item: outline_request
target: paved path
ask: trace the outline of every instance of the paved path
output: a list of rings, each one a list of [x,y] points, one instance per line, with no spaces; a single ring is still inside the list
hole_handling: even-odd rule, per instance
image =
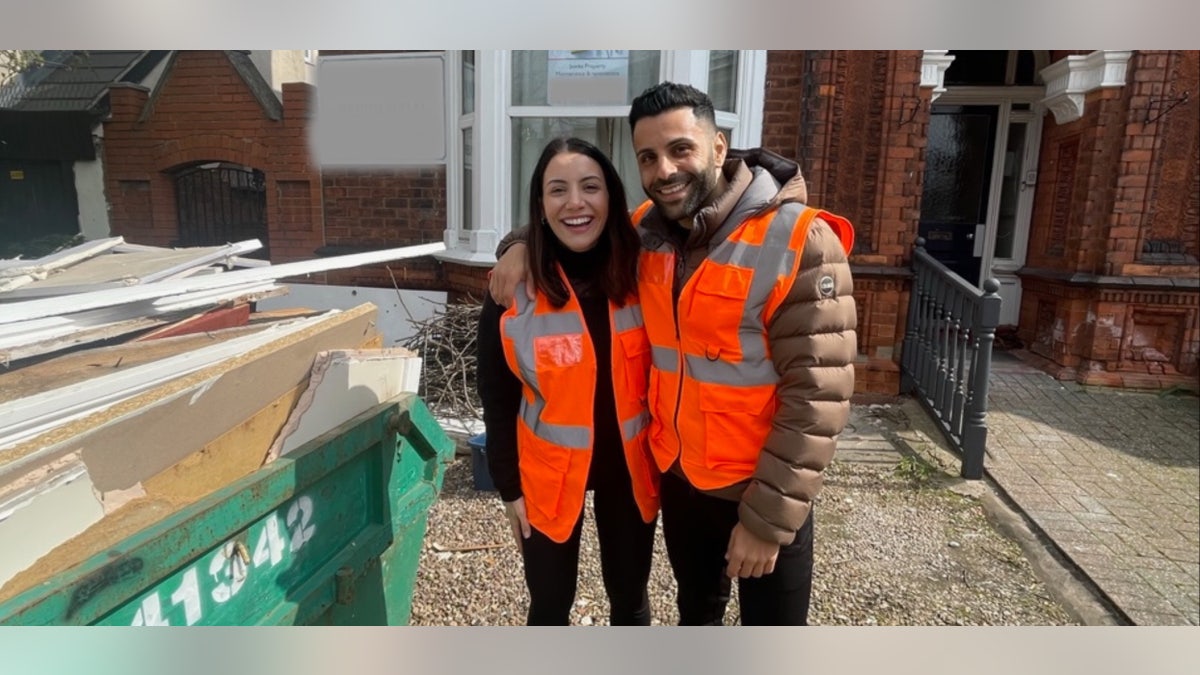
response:
[[[1200,625],[1200,399],[1187,395],[1158,395],[1060,382],[1003,352],[995,352],[989,400],[987,473],[1012,500],[1109,598],[1133,623],[1141,625]]]

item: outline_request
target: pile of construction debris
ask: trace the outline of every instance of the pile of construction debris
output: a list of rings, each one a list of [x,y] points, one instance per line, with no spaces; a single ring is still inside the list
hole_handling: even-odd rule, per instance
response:
[[[256,301],[288,292],[283,279],[431,254],[444,248],[441,243],[274,265],[243,256],[261,247],[255,240],[217,247],[170,249],[133,245],[116,238],[83,244],[36,260],[0,260],[0,602],[89,558],[143,527],[236,480],[378,404],[417,390],[422,361],[414,351],[384,347],[375,306],[369,303],[344,309],[255,311]]]

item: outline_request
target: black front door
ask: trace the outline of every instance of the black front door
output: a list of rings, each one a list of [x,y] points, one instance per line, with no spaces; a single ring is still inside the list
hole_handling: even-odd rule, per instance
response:
[[[991,174],[997,127],[998,105],[963,106],[935,105],[931,110],[921,211],[918,234],[925,239],[925,246],[930,254],[973,285],[978,286],[991,180]]]

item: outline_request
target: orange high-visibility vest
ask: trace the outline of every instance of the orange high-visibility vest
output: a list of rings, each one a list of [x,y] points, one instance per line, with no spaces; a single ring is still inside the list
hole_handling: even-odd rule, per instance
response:
[[[799,204],[787,204],[746,220],[710,252],[681,290],[677,306],[673,299],[676,263],[674,248],[664,240],[655,251],[643,248],[639,261],[639,295],[653,352],[648,396],[652,419],[649,431],[650,444],[659,470],[667,471],[678,458],[686,478],[697,488],[711,490],[733,485],[751,476],[779,405],[776,393],[778,380],[767,342],[767,325],[795,282],[810,224],[818,215],[834,229],[848,255],[854,242],[853,227],[847,219]],[[638,225],[652,204],[648,201],[635,210],[632,221]]]
[[[506,361],[523,386],[518,422],[518,465],[529,524],[559,544],[568,539],[582,512],[594,437],[593,403],[596,387],[596,356],[579,303],[569,283],[564,283],[570,297],[564,307],[556,309],[540,291],[532,303],[521,292],[501,319],[501,335]],[[655,519],[659,506],[659,476],[649,449],[647,435],[649,416],[646,400],[650,353],[639,304],[632,296],[623,308],[609,302],[615,405],[634,496],[645,523]]]

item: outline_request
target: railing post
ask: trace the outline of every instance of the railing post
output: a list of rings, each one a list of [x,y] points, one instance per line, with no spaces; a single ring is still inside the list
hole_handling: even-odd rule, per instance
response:
[[[1000,314],[1001,299],[998,293],[1001,284],[994,278],[989,278],[983,282],[984,295],[981,299],[972,332],[975,337],[975,362],[971,374],[972,382],[967,413],[962,432],[963,456],[962,477],[966,479],[978,479],[982,477],[987,437],[986,417],[992,346]]]
[[[917,384],[913,376],[915,371],[917,343],[918,319],[922,277],[921,272],[918,266],[916,252],[924,250],[925,240],[918,236],[914,243],[914,250],[912,258],[913,274],[910,285],[907,319],[907,326],[902,349],[901,388],[902,393],[911,392]]]

